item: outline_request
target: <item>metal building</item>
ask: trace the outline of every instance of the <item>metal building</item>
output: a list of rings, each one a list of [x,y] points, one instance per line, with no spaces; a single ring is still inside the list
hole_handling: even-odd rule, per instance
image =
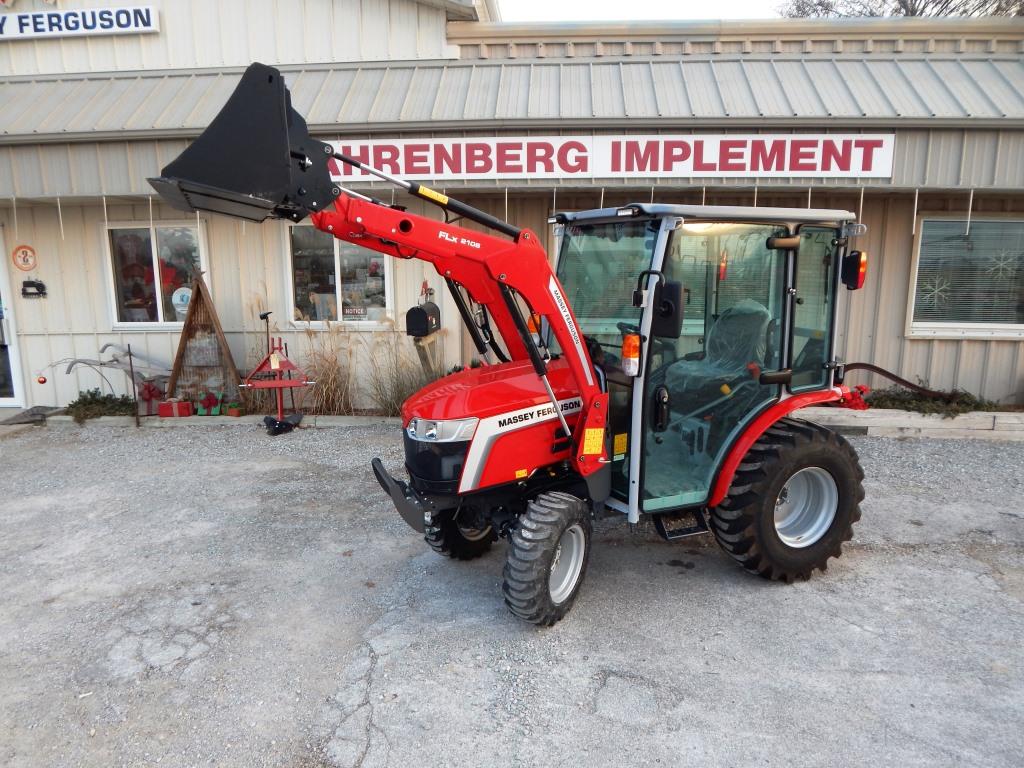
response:
[[[799,21],[644,24],[502,24],[491,0],[240,0],[212,3],[199,0],[18,0],[0,12],[0,304],[4,313],[0,368],[0,406],[62,405],[100,381],[86,368],[66,377],[49,366],[66,357],[91,357],[110,340],[171,361],[181,326],[181,293],[189,269],[203,269],[236,361],[244,368],[263,342],[259,312],[271,309],[279,330],[299,352],[324,333],[343,333],[354,367],[402,330],[406,310],[432,289],[442,311],[442,348],[448,364],[468,362],[470,353],[440,279],[422,262],[395,262],[278,222],[255,226],[210,216],[186,217],[161,205],[146,182],[208,124],[251,60],[279,65],[315,134],[400,173],[431,181],[479,207],[551,236],[545,220],[552,211],[640,201],[846,208],[857,212],[870,231],[856,246],[871,254],[867,289],[844,298],[839,348],[845,359],[871,362],[935,387],[958,387],[1003,402],[1024,402],[1024,19]],[[341,177],[353,189],[373,188],[367,178]]]

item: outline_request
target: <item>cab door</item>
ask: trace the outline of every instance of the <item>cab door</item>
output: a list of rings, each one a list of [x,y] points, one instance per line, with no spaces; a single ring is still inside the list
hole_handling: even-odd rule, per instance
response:
[[[815,226],[803,226],[799,228],[800,244],[796,254],[792,333],[790,346],[792,378],[789,388],[794,393],[824,389],[832,386],[833,328],[838,280],[837,247],[833,244],[838,234],[834,228]]]
[[[13,313],[13,298],[10,292],[10,282],[8,278],[7,259],[3,257],[0,261],[0,407],[20,407],[24,405],[21,372],[19,364],[18,350]],[[8,254],[0,229],[0,254]]]
[[[661,268],[666,280],[684,283],[684,322],[678,339],[651,339],[648,371],[642,382],[644,405],[640,512],[656,513],[705,503],[718,466],[738,434],[760,413],[780,398],[780,385],[760,382],[762,372],[779,370],[783,352],[783,333],[787,292],[787,251],[767,248],[768,238],[789,234],[786,227],[770,224],[684,222],[672,235]]]

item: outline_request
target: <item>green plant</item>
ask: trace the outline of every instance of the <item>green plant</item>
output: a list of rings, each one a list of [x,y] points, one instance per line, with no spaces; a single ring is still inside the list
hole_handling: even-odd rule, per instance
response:
[[[397,332],[374,334],[373,345],[368,351],[368,378],[369,396],[384,416],[400,416],[402,403],[411,395],[436,378],[425,371],[422,365],[410,351],[407,344],[403,344],[405,337]],[[443,364],[437,367],[443,371]]]
[[[946,393],[949,398],[934,398],[925,396],[902,387],[896,386],[884,389],[874,390],[864,399],[873,408],[889,408],[928,414],[940,414],[945,418],[952,418],[961,414],[973,411],[992,411],[1001,409],[998,403],[980,398],[966,391],[954,389]]]
[[[81,391],[78,398],[67,406],[66,412],[73,417],[76,423],[83,424],[85,420],[114,415],[134,415],[136,411],[136,405],[132,397],[127,395],[118,396],[111,394],[104,394],[97,388],[86,391]]]

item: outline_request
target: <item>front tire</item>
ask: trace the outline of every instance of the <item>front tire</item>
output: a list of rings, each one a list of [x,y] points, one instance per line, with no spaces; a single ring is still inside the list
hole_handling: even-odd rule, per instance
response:
[[[516,528],[511,534],[504,574],[503,592],[507,606],[514,615],[528,622],[542,626],[551,626],[565,616],[572,606],[579,592],[589,559],[592,527],[588,507],[583,501],[567,493],[553,492],[542,494],[529,503]]]
[[[791,582],[795,579],[808,579],[815,569],[826,570],[828,559],[841,556],[842,544],[852,538],[852,526],[861,518],[859,504],[864,498],[863,475],[856,452],[843,437],[819,425],[794,419],[783,419],[766,431],[745,456],[722,503],[711,511],[711,528],[720,546],[745,569],[769,579]]]
[[[424,539],[436,553],[459,560],[469,560],[481,557],[491,549],[494,531],[490,525],[484,529],[468,528],[460,525],[455,514],[443,513],[432,517],[431,522],[425,525]]]

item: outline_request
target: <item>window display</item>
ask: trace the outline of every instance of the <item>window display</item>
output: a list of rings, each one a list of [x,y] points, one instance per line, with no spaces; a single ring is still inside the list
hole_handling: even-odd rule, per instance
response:
[[[294,319],[302,321],[381,321],[387,318],[385,262],[386,257],[356,245],[342,242],[309,226],[295,226],[290,229],[290,243],[292,262]]]
[[[195,226],[115,227],[109,230],[109,237],[115,292],[117,322],[134,323],[183,322],[188,303],[181,292],[201,270],[198,230]],[[153,247],[154,239],[157,245],[156,254]]]

